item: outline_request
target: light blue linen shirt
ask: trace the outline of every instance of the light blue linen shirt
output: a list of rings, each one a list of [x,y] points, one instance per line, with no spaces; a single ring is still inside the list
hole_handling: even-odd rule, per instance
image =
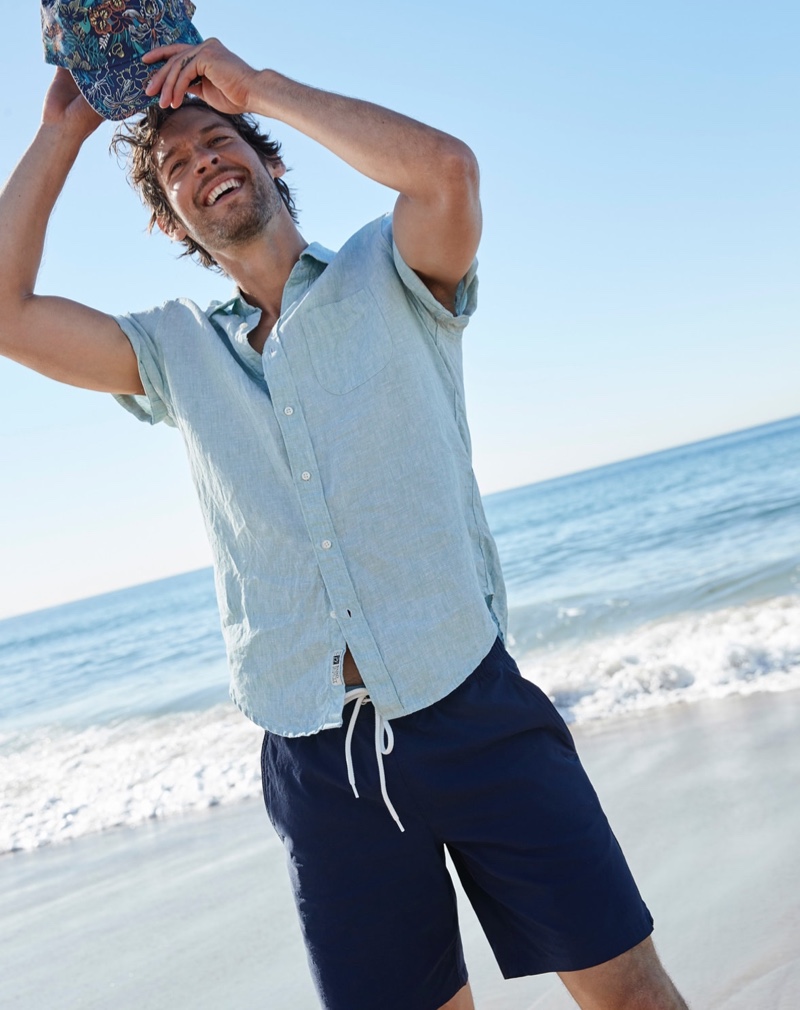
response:
[[[280,315],[260,355],[247,341],[261,314],[238,297],[203,311],[186,299],[117,318],[137,355],[145,396],[117,396],[118,401],[143,421],[172,423],[183,437],[213,553],[217,594],[232,680],[231,698],[254,723],[281,736],[305,735],[342,724],[344,651],[348,645],[379,714],[390,720],[427,707],[456,688],[481,661],[506,626],[505,593],[496,548],[486,522],[472,467],[462,379],[461,336],[476,303],[475,264],[459,287],[455,316],[442,307],[399,255],[388,216],[363,227],[335,254],[313,243],[304,251],[285,285]]]

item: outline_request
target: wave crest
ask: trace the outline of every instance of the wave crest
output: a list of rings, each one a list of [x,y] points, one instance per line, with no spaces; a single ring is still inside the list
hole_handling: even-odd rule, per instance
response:
[[[629,631],[562,648],[529,653],[520,660],[521,672],[547,692],[568,721],[578,723],[672,704],[763,691],[781,691],[800,687],[800,596],[783,596],[755,605],[736,606],[705,613],[694,612],[664,620],[649,622]]]

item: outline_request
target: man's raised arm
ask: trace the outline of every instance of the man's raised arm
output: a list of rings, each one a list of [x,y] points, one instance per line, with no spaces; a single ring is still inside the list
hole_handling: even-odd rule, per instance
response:
[[[154,75],[147,92],[160,95],[160,105],[178,107],[189,90],[222,112],[253,112],[289,125],[317,141],[366,176],[399,192],[394,218],[394,237],[401,255],[443,305],[452,309],[458,283],[469,269],[478,245],[481,229],[478,166],[472,151],[458,139],[384,108],[366,102],[321,91],[293,81],[271,70],[255,71],[213,38],[198,46],[174,45],[155,50],[145,58],[147,62],[168,59]]]
[[[102,121],[81,96],[68,71],[59,68],[46,97],[41,125],[31,146],[1,192],[0,196],[0,353],[60,381],[87,388],[118,393],[143,393],[133,348],[112,317],[64,298],[38,296],[34,293],[49,217],[83,142]]]

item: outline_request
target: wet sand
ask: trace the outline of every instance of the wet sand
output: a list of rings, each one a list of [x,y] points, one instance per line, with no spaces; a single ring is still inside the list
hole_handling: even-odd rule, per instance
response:
[[[279,844],[258,801],[134,829],[121,829],[60,846],[0,858],[0,1005],[19,1009],[212,1010],[314,1010],[318,1005],[309,978]],[[673,978],[695,1010],[798,1010],[800,993],[800,691],[705,702],[597,724],[575,731],[578,747],[656,921],[655,941]],[[503,982],[466,900],[459,890],[465,948],[478,1010],[566,1010],[574,1005],[554,976]]]

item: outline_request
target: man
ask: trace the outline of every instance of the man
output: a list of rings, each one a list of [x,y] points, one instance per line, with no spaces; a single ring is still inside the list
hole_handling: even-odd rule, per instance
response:
[[[375,105],[313,90],[269,70],[257,72],[214,40],[156,48],[146,59],[158,65],[147,90],[160,104],[118,141],[132,150],[133,175],[160,228],[208,265],[216,263],[238,285],[237,297],[206,312],[185,301],[115,319],[67,300],[33,294],[48,217],[82,143],[100,122],[63,69],[58,70],[45,102],[42,127],[0,198],[1,352],[66,383],[112,392],[141,419],[174,423],[184,436],[215,557],[218,595],[237,705],[266,730],[262,764],[266,808],[286,847],[311,967],[324,1006],[338,1010],[469,1010],[472,1006],[443,849],[447,847],[506,977],[556,970],[583,1010],[672,1010],[686,1006],[662,969],[649,938],[653,925],[556,710],[535,686],[522,679],[504,648],[504,587],[472,473],[461,376],[460,336],[475,305],[475,256],[481,229],[477,166],[470,150],[453,138]],[[240,116],[250,111],[289,124],[398,194],[393,216],[364,227],[336,255],[305,241],[296,227],[279,153]]]

